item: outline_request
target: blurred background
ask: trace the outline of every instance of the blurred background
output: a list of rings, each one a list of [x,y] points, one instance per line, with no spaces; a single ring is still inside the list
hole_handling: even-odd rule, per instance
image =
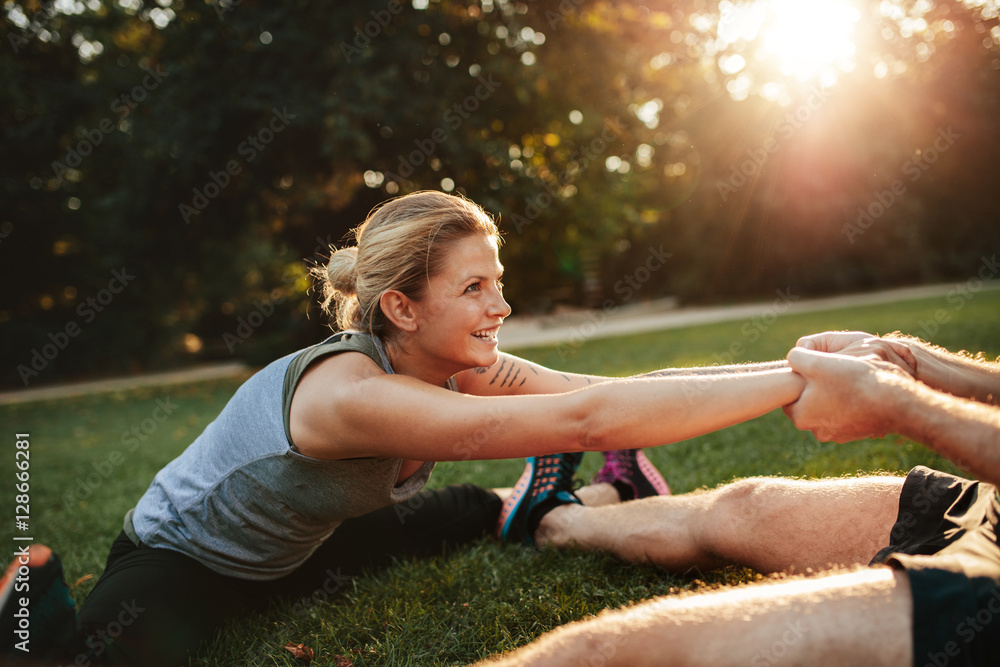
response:
[[[307,274],[379,201],[421,188],[461,193],[498,216],[505,239],[506,293],[517,314],[544,314],[560,308],[610,308],[672,296],[681,304],[732,303],[790,293],[804,297],[951,281],[978,286],[1000,274],[1000,201],[997,196],[1000,155],[1000,31],[997,0],[532,1],[294,2],[159,0],[4,2],[0,28],[0,203],[0,387],[13,388],[226,360],[262,363],[319,340],[326,333]]]

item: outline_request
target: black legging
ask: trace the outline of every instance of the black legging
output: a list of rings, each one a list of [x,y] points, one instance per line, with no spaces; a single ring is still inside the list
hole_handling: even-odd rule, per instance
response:
[[[440,553],[443,546],[472,542],[492,531],[502,503],[494,493],[468,484],[424,491],[409,501],[344,521],[300,568],[279,580],[251,581],[217,574],[192,558],[172,550],[134,545],[124,532],[113,543],[105,571],[79,611],[80,631],[78,644],[66,656],[71,663],[81,653],[93,663],[172,667],[186,663],[204,641],[210,640],[225,620],[238,614],[263,608],[269,600],[278,597],[325,599],[337,593],[349,579],[366,569],[386,566],[396,557],[427,556]]]

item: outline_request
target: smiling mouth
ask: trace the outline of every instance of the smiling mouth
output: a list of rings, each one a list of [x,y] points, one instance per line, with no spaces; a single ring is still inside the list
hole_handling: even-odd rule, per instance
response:
[[[471,335],[483,341],[487,342],[491,342],[495,341],[497,336],[498,328],[483,330],[475,332]]]

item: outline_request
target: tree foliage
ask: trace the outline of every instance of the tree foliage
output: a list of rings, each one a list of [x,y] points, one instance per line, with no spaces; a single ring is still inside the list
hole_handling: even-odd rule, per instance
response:
[[[171,366],[196,360],[242,357],[258,362],[316,340],[324,324],[309,296],[305,264],[321,260],[374,205],[392,195],[424,188],[455,190],[498,214],[504,231],[507,292],[517,311],[542,311],[560,303],[595,306],[675,294],[687,302],[769,295],[779,288],[810,294],[973,277],[1000,242],[994,185],[1000,142],[995,121],[1000,110],[1000,31],[991,5],[929,0],[861,4],[856,34],[866,57],[830,87],[793,80],[777,102],[753,78],[758,37],[722,43],[717,32],[734,3],[601,1],[358,3],[132,0],[115,3],[6,2],[0,85],[4,123],[0,262],[7,287],[0,307],[5,385],[18,387],[89,374]],[[670,256],[649,280],[637,281],[651,252]],[[737,73],[723,59],[740,54],[748,65]]]

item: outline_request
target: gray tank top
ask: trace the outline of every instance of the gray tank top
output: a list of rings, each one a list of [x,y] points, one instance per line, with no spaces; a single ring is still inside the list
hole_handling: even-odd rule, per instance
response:
[[[170,549],[189,555],[218,573],[246,579],[265,580],[283,577],[301,565],[344,519],[409,499],[426,484],[434,464],[428,461],[397,488],[402,459],[361,458],[335,461],[318,460],[299,454],[289,436],[289,407],[297,382],[310,363],[347,350],[365,353],[388,374],[393,371],[379,341],[365,334],[345,332],[271,363],[244,383],[218,416],[188,448],[155,476],[152,484],[126,519],[126,529],[146,546]]]

